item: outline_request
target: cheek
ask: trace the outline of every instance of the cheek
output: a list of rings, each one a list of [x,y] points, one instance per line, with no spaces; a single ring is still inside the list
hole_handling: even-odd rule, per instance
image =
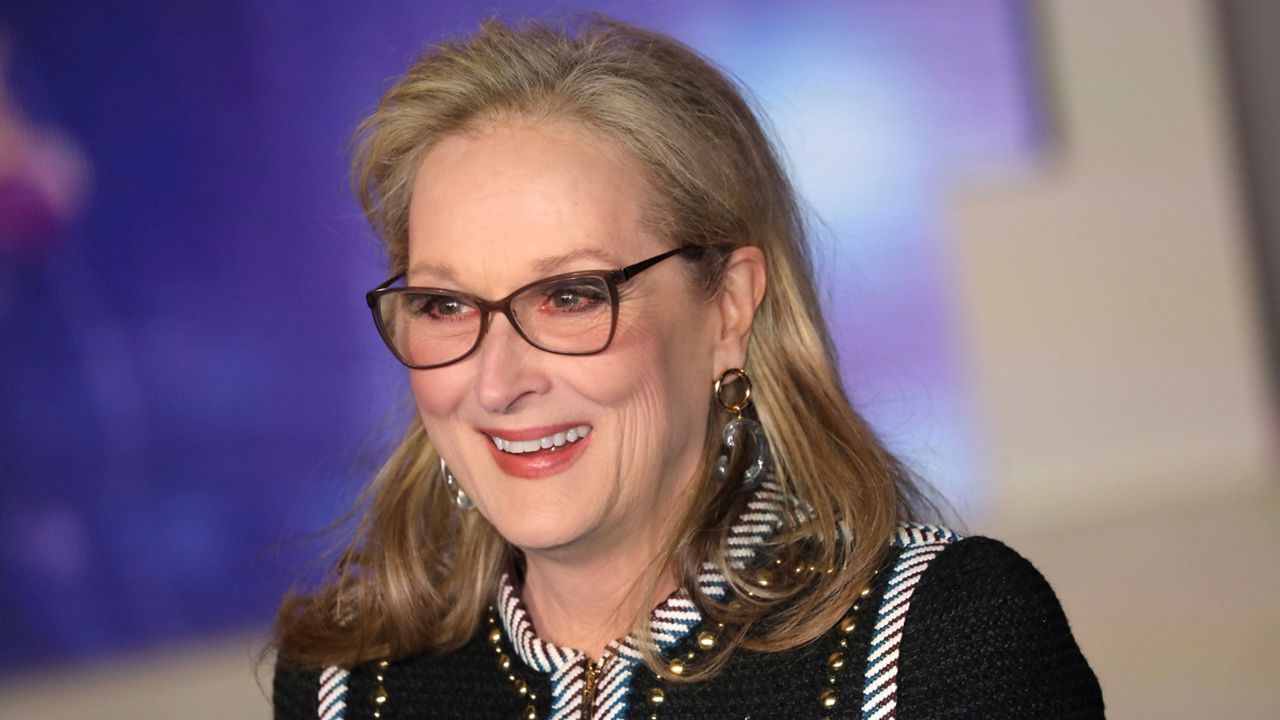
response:
[[[410,371],[409,379],[416,406],[429,434],[434,438],[438,436],[445,422],[456,415],[457,410],[473,380],[459,371],[462,367],[447,367],[426,371]]]
[[[592,387],[582,387],[601,405],[625,408],[624,420],[635,430],[651,438],[654,433],[681,436],[701,428],[705,420],[712,379],[713,350],[712,343],[700,318],[687,318],[687,322],[663,324],[655,323],[636,323],[619,327],[608,353],[593,358],[592,368],[579,376]]]

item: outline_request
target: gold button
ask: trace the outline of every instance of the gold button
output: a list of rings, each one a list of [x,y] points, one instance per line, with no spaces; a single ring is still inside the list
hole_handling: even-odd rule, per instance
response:
[[[772,576],[769,571],[762,569],[755,573],[754,578],[756,584],[761,587],[769,587],[772,581]]]
[[[827,690],[820,695],[820,703],[823,709],[828,710],[835,708],[838,702],[838,696],[833,690]]]
[[[500,644],[502,639],[502,634],[500,629],[496,628],[491,629],[488,635],[488,639],[489,643],[496,646]]]
[[[655,687],[650,690],[648,697],[649,704],[660,705],[665,701],[665,693],[661,687]]]
[[[841,619],[838,626],[841,633],[846,634],[852,633],[856,627],[856,621],[854,615],[847,615]]]
[[[870,587],[866,587],[862,589],[860,593],[860,597],[866,597],[870,592]]]
[[[536,710],[533,705],[528,705],[523,714],[523,720],[536,720],[537,716]]]
[[[845,657],[843,653],[839,652],[834,652],[829,657],[827,662],[828,666],[831,670],[839,670],[843,668],[845,664]]]
[[[384,669],[388,667],[389,666],[389,662],[388,661],[384,659],[385,660],[380,660],[378,663],[378,667]]]
[[[684,662],[678,658],[675,658],[669,664],[669,668],[672,673],[676,675],[682,675],[685,668]]]
[[[373,692],[371,696],[372,701],[377,705],[382,705],[388,700],[388,692],[382,687],[377,687]]]
[[[516,691],[519,695],[523,696],[527,695],[528,691],[528,687],[524,680],[517,678],[513,684]]]
[[[714,649],[716,645],[716,638],[714,634],[708,631],[703,631],[698,633],[697,638],[697,644],[700,649],[706,651]]]
[[[511,661],[510,657],[505,654],[499,654],[498,659],[498,664],[500,668],[504,671],[510,670]]]

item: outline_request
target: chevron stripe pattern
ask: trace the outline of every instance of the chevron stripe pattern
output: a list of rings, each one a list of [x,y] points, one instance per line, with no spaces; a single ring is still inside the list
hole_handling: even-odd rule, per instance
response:
[[[503,574],[498,600],[500,618],[515,651],[528,667],[550,675],[553,706],[547,720],[573,720],[589,716],[599,720],[617,720],[626,716],[631,681],[641,660],[636,639],[630,635],[607,645],[602,658],[602,672],[597,681],[595,715],[581,706],[588,657],[581,652],[556,646],[539,639],[511,577]],[[745,509],[728,533],[729,565],[736,570],[744,569],[755,557],[760,544],[782,524],[786,498],[780,486],[769,476],[754,492]],[[654,610],[650,622],[650,632],[657,647],[665,651],[677,645],[702,623],[702,616],[687,591],[681,588]],[[319,696],[320,720],[345,720],[349,672],[339,667],[328,667],[321,674]],[[706,562],[699,573],[698,586],[705,596],[719,600],[728,595],[731,586],[714,563]],[[797,509],[797,516],[802,518],[805,513]]]
[[[867,662],[863,695],[861,720],[895,720],[899,652],[906,616],[914,590],[933,559],[961,537],[947,528],[915,523],[901,523],[896,532],[893,545],[902,550],[890,574],[874,627]]]
[[[557,647],[538,638],[511,578],[504,574],[499,592],[499,613],[508,637],[521,660],[532,669],[550,674],[552,705],[549,720],[568,720],[589,717],[600,720],[616,720],[627,715],[631,681],[642,660],[637,640],[631,635],[608,644],[601,659],[602,671],[597,681],[596,699],[594,712],[581,706],[588,657],[579,651]],[[785,500],[781,487],[770,478],[762,482],[729,532],[729,565],[735,569],[743,569],[754,559],[760,544],[782,524]],[[650,634],[658,648],[665,651],[679,644],[702,622],[702,617],[688,592],[681,588],[654,610],[650,620]],[[708,598],[723,599],[731,589],[727,579],[712,562],[704,564],[698,577],[699,588]]]
[[[319,703],[319,720],[343,720],[345,716],[349,672],[341,668],[332,666],[325,669],[320,676],[320,684],[318,697]]]
[[[728,547],[728,564],[735,570],[742,570],[755,559],[759,546],[782,525],[785,508],[785,496],[781,488],[770,475],[755,491],[744,510],[730,530],[727,541]],[[730,588],[728,581],[714,563],[708,561],[703,564],[698,580],[700,589],[706,597],[722,601],[727,595]],[[797,510],[798,518],[803,519],[805,512]]]

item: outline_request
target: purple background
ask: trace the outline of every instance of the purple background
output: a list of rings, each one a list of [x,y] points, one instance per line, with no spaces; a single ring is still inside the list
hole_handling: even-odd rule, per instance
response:
[[[338,516],[371,473],[405,411],[402,372],[379,343],[360,295],[385,275],[379,251],[347,189],[348,134],[425,42],[473,29],[491,8],[429,3],[67,1],[0,5],[0,30],[10,34],[10,97],[31,124],[56,129],[82,152],[89,170],[84,211],[50,220],[13,180],[0,183],[0,227],[12,232],[0,246],[0,675],[41,663],[82,660],[267,623],[284,589],[307,573],[320,546],[307,540]],[[850,389],[891,442],[962,507],[983,495],[962,370],[964,349],[949,315],[944,202],[955,179],[1029,161],[1043,144],[1028,19],[1019,2],[989,0],[951,8],[934,3],[887,1],[855,3],[654,3],[595,3],[591,7],[677,35],[730,69],[756,93],[786,148],[799,185],[818,217],[824,283]],[[559,3],[502,4],[516,15],[560,11]]]

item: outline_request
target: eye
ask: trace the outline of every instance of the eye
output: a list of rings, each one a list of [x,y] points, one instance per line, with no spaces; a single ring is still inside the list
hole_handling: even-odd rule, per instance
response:
[[[441,294],[415,294],[406,299],[406,304],[411,317],[440,321],[446,321],[462,319],[475,310],[470,303],[459,297]]]
[[[601,286],[597,280],[589,279],[578,281],[565,281],[548,286],[544,292],[542,306],[545,311],[556,312],[580,312],[607,306],[609,301],[607,288]]]

